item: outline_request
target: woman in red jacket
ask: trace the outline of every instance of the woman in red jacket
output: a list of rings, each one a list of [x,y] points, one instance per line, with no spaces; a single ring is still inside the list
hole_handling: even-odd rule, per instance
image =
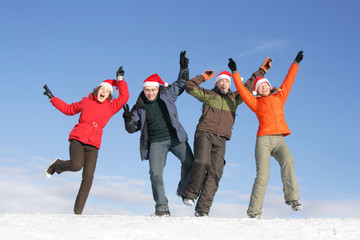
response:
[[[58,110],[67,115],[74,115],[80,112],[79,122],[75,126],[69,135],[69,139],[70,145],[69,149],[70,155],[70,160],[65,161],[58,158],[47,168],[46,175],[49,179],[55,172],[59,174],[65,171],[80,171],[83,167],[82,180],[78,194],[75,202],[74,209],[74,214],[81,214],[85,205],[92,183],[97,160],[98,152],[101,144],[103,129],[112,116],[120,110],[129,98],[129,93],[127,85],[123,78],[124,72],[121,66],[117,72],[117,80],[108,79],[99,84],[89,96],[84,98],[79,102],[68,104],[58,98],[53,96],[47,85],[43,86],[45,90],[44,95],[48,96],[51,102]],[[113,86],[120,90],[118,98],[112,100]]]
[[[282,178],[285,203],[291,206],[295,212],[303,208],[299,202],[299,190],[297,181],[295,176],[294,161],[286,143],[284,137],[291,133],[286,123],[284,113],[284,106],[299,67],[299,64],[303,58],[303,51],[300,51],[296,57],[294,62],[291,66],[286,77],[281,86],[280,89],[276,88],[271,89],[270,81],[262,77],[257,78],[254,83],[254,90],[253,94],[246,89],[241,81],[241,78],[237,70],[235,62],[230,57],[228,66],[232,70],[234,82],[241,97],[246,104],[256,115],[259,121],[259,128],[257,133],[257,137],[255,149],[255,154],[257,175],[254,183],[247,213],[250,218],[261,218],[263,203],[267,185],[270,174],[270,156],[273,156],[278,162],[281,168],[281,178]]]

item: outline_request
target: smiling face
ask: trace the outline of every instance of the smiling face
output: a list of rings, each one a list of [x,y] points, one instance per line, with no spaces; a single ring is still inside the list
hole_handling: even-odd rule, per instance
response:
[[[228,79],[222,78],[224,79],[221,79],[216,82],[216,86],[222,91],[220,92],[227,93],[230,87],[230,81]]]
[[[145,86],[144,88],[143,86],[143,91],[147,99],[151,101],[156,99],[157,95],[159,91],[159,87],[151,86]]]
[[[270,95],[270,85],[268,83],[264,82],[260,84],[257,89],[257,94],[263,97],[266,97]]]
[[[101,87],[99,88],[97,94],[97,98],[99,102],[102,102],[109,98],[110,94],[111,94],[111,90],[107,87],[103,86],[99,86]]]

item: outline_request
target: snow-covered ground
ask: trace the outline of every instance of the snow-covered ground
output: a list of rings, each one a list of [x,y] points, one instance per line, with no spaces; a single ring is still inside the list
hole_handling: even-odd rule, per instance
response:
[[[189,240],[194,239],[199,240],[203,239],[210,240],[223,240],[234,239],[239,240],[243,239],[250,240],[278,240],[282,239],[291,240],[291,239],[298,240],[360,240],[360,219],[340,218],[320,218],[298,219],[266,219],[258,220],[243,218],[215,218],[177,217],[161,218],[155,217],[112,215],[85,215],[79,216],[67,214],[0,214],[0,235],[1,239],[11,240],[16,239],[22,240],[37,239],[74,239],[78,240],[85,239],[94,239],[98,240],[102,239],[141,240],[162,239],[171,240],[180,239]]]

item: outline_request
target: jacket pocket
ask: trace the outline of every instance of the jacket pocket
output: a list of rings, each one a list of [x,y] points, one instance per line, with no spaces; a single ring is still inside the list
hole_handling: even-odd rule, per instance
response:
[[[98,127],[93,127],[92,126],[91,131],[89,138],[89,142],[90,144],[94,144],[95,146],[100,145],[102,137],[103,132],[102,128]]]

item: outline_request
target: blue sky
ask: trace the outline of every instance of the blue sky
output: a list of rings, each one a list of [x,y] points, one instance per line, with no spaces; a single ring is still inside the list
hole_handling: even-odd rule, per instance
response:
[[[297,214],[284,204],[279,167],[274,159],[271,160],[271,172],[263,212],[264,217],[360,217],[360,142],[359,111],[357,91],[360,85],[355,73],[359,68],[359,32],[358,1],[215,1],[101,1],[23,1],[2,1],[0,12],[1,43],[0,48],[0,77],[3,88],[0,104],[1,111],[0,166],[0,212],[51,213],[71,213],[81,178],[81,172],[55,175],[50,179],[44,178],[44,169],[57,157],[68,159],[68,134],[78,120],[78,116],[65,116],[53,107],[42,93],[45,82],[54,95],[69,103],[79,101],[105,79],[114,78],[117,68],[123,64],[130,93],[129,105],[133,105],[141,90],[143,79],[156,72],[164,81],[170,83],[176,80],[179,69],[179,52],[186,49],[191,78],[209,69],[214,69],[216,73],[226,70],[229,56],[236,61],[240,74],[246,79],[260,66],[267,55],[275,60],[267,76],[273,86],[280,86],[299,49],[304,51],[304,58],[285,107],[286,119],[292,134],[285,138],[295,160],[295,169],[300,188],[300,199],[305,209]],[[140,133],[129,134],[125,131],[121,111],[113,117],[105,128],[94,181],[84,214],[113,214],[150,215],[154,210],[148,173],[148,162],[141,162],[138,149]],[[216,217],[246,217],[246,210],[255,174],[254,148],[258,123],[255,115],[244,103],[238,108],[232,139],[227,143],[226,166],[210,215]],[[169,153],[164,178],[172,216],[192,216],[194,210],[182,204],[175,194],[180,172],[180,162]],[[177,101],[180,119],[189,136],[189,142],[192,147],[194,131],[201,113],[201,103],[184,92]],[[215,80],[211,80],[202,86],[211,89]]]

